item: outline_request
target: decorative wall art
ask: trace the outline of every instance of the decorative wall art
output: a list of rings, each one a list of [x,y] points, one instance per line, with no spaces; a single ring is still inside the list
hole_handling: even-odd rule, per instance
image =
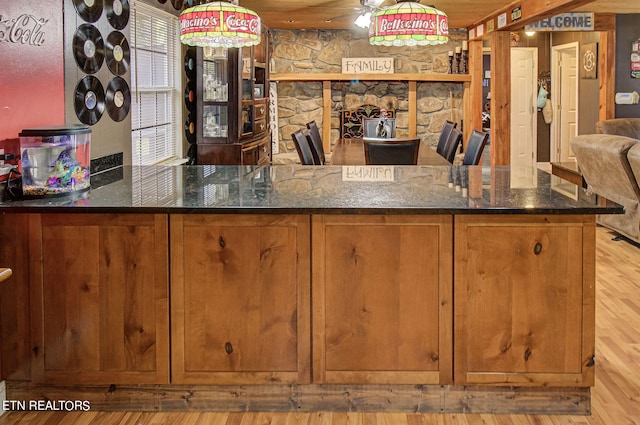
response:
[[[583,79],[597,79],[598,58],[597,43],[586,43],[581,45],[580,52],[580,77]]]

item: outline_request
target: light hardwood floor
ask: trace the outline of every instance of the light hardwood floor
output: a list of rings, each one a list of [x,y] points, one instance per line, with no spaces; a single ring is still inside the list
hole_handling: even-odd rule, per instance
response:
[[[625,241],[612,241],[614,234],[603,228],[597,228],[597,255],[596,357],[597,361],[596,384],[592,391],[592,416],[572,416],[460,414],[348,413],[319,412],[315,413],[249,413],[203,412],[159,413],[124,412],[91,412],[79,413],[41,412],[12,412],[0,417],[0,425],[17,424],[24,425],[83,425],[88,424],[111,425],[270,425],[376,425],[491,424],[559,424],[640,425],[640,248]]]

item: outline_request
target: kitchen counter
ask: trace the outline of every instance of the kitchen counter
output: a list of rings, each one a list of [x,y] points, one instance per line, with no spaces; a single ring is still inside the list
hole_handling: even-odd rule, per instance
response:
[[[95,410],[199,410],[476,412],[589,414],[595,366],[595,214],[622,214],[623,208],[547,173],[528,169],[431,166],[279,166],[260,168],[227,166],[127,167],[91,177],[91,190],[71,197],[1,202],[0,234],[2,266],[13,268],[12,284],[0,289],[3,371],[10,400],[89,400]]]
[[[371,166],[319,166],[280,165],[262,168],[227,166],[138,167],[123,167],[114,181],[107,175],[92,176],[92,190],[68,197],[0,202],[0,212],[102,212],[167,213],[171,212],[234,213],[377,214],[598,214],[623,213],[622,208],[580,188],[572,197],[554,187],[553,176],[536,169],[513,169],[506,167]],[[456,177],[467,190],[455,191]]]

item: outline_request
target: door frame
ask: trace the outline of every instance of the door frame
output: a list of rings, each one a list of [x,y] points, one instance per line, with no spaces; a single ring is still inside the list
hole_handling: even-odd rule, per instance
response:
[[[550,149],[551,147],[550,158],[550,162],[557,162],[561,160],[560,149],[560,126],[557,125],[559,111],[558,106],[560,103],[560,91],[562,86],[560,66],[559,65],[559,51],[573,49],[575,52],[576,60],[579,60],[579,42],[571,42],[564,44],[555,46],[551,45],[551,99],[553,107],[553,117],[550,130]],[[579,105],[579,78],[576,78],[576,105]],[[576,115],[576,128],[579,128],[579,110]],[[551,41],[553,42],[553,37]]]
[[[535,103],[537,98],[538,90],[537,78],[538,74],[538,59],[539,51],[538,47],[512,47],[510,51],[516,50],[532,52],[533,60],[533,71],[531,81],[533,95],[531,101],[531,113],[532,139],[532,166],[536,167],[537,161],[537,140],[538,136],[537,131],[537,117],[538,119],[537,109]],[[511,137],[511,148],[513,148],[513,139],[514,135],[512,132]],[[513,75],[513,60],[511,63],[512,70],[511,75]],[[513,86],[512,88],[510,97],[513,95]],[[511,99],[511,104],[514,104],[513,99]],[[512,155],[513,153],[513,149],[511,149]],[[511,111],[513,115],[513,108]]]

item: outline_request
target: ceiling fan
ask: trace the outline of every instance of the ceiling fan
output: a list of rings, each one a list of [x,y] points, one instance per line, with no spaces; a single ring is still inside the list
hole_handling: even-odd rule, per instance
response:
[[[371,13],[380,8],[380,5],[386,1],[384,0],[360,0],[361,7],[360,11],[358,11],[340,15],[326,20],[325,22],[329,22],[349,16],[359,14],[358,18],[356,19],[354,23],[359,26],[363,28],[367,28],[369,26]]]

